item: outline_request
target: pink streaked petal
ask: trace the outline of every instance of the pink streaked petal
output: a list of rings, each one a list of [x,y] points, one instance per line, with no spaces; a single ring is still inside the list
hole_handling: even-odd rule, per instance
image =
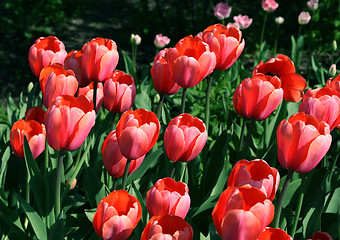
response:
[[[126,158],[131,159],[136,159],[140,157],[146,153],[148,149],[149,144],[149,140],[147,134],[142,130],[135,127],[127,127],[123,129],[119,138],[119,145],[121,152]]]

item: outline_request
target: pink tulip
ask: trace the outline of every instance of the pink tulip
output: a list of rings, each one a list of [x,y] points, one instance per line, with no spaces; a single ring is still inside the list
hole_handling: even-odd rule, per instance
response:
[[[67,95],[63,95],[57,97],[48,109],[45,115],[45,120],[47,141],[50,146],[56,150],[69,150],[71,151],[77,149],[84,142],[95,122],[95,112],[93,109],[93,103],[84,95],[77,98]]]
[[[188,195],[189,190],[186,184],[182,182],[177,182],[171,178],[164,178],[159,180],[155,183],[154,187],[149,190],[146,197],[146,204],[150,217],[157,216],[169,215],[173,215],[178,216],[184,219],[190,207],[190,202],[191,202],[189,194]]]
[[[154,45],[155,43],[156,48],[163,48],[170,43],[170,38],[166,37],[168,36],[164,36],[161,34],[157,34],[154,40]]]
[[[318,8],[318,2],[320,1],[316,0],[309,0],[307,3],[307,5],[309,9],[314,11],[315,10]]]
[[[119,113],[125,112],[127,110],[132,106],[135,99],[136,93],[136,89],[134,80],[133,76],[120,71],[114,71],[113,73],[109,74],[105,81],[103,90],[104,98],[104,107],[108,110],[112,112]]]
[[[68,69],[72,70],[75,74],[76,78],[77,78],[79,87],[84,87],[90,84],[91,82],[91,80],[87,79],[84,75],[83,71],[82,62],[83,53],[84,52],[75,50],[68,53],[65,59],[64,66],[64,67],[67,71]]]
[[[89,85],[78,89],[78,93],[77,96],[86,95],[91,101],[93,98],[94,89],[93,91],[94,86],[94,82],[91,82]],[[102,103],[104,98],[103,93],[103,83],[99,82],[96,82],[97,86],[96,104],[96,111],[97,113],[102,105]]]
[[[142,44],[141,43],[141,37],[137,34],[131,34],[130,40],[131,44],[138,45]]]
[[[304,12],[304,11],[300,13],[298,17],[298,22],[300,25],[304,25],[308,24],[311,19],[311,17],[309,13],[310,12]]]
[[[42,37],[38,38],[35,42],[30,48],[28,57],[30,66],[32,71],[35,75],[39,77],[41,70],[45,67],[52,64],[58,63],[62,65],[64,64],[64,60],[67,54],[64,44],[56,37],[52,36],[47,37]]]
[[[214,8],[214,16],[218,18],[220,20],[222,20],[229,17],[232,9],[231,6],[230,8],[228,3],[226,3],[221,2],[217,4]]]
[[[262,0],[262,7],[265,11],[269,12],[273,12],[274,11],[278,8],[279,4],[274,0]]]
[[[234,16],[233,18],[235,22],[239,27],[239,29],[244,29],[248,28],[251,24],[253,20],[253,19],[248,17],[248,16],[239,14],[238,16]]]

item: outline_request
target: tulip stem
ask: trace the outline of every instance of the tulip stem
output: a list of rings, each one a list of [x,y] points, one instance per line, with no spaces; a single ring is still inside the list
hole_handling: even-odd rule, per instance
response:
[[[291,232],[290,236],[294,239],[299,218],[301,211],[303,201],[306,188],[306,179],[305,175],[302,179],[301,186],[300,184],[300,189],[298,203],[296,211],[296,214],[293,226],[291,230]]]
[[[262,47],[263,41],[265,29],[266,21],[267,21],[267,17],[268,13],[266,12],[263,23],[262,28],[261,36],[260,43],[260,50]]]
[[[279,228],[280,218],[281,213],[284,199],[289,185],[292,178],[292,176],[294,172],[293,170],[288,170],[285,181],[280,194],[277,204],[275,216],[275,228]]]
[[[250,123],[250,124],[249,128],[247,132],[247,136],[245,146],[246,152],[244,153],[248,153],[249,150],[250,152],[249,144],[251,137],[253,129],[255,125],[255,121],[253,118]]]
[[[187,88],[183,88],[182,96],[181,103],[181,113],[184,113],[185,111],[185,102],[186,96]]]
[[[59,155],[57,169],[57,174],[56,183],[55,190],[56,188],[55,195],[55,216],[57,219],[60,213],[61,203],[60,199],[61,183],[61,179],[63,164],[64,155],[64,151],[62,150],[60,150]]]
[[[126,185],[127,181],[128,173],[130,167],[131,159],[127,159],[127,161],[124,172],[123,184],[122,186],[123,190],[126,190]]]
[[[115,130],[116,127],[115,122],[116,113],[113,112],[112,115],[112,128],[111,129],[112,131]]]
[[[157,106],[156,115],[159,120],[161,115],[162,111],[162,108],[165,97],[164,93],[163,95],[162,93],[161,96]]]
[[[206,118],[205,120],[207,133],[208,133],[209,127],[210,110],[210,96],[211,86],[213,78],[212,76],[210,77],[209,77],[207,81],[208,81],[207,86],[206,93],[206,97],[205,114],[205,118]]]
[[[240,139],[239,152],[241,152],[243,148],[244,134],[246,126],[246,119],[243,119],[242,128],[241,130]]]
[[[115,191],[117,187],[117,183],[118,179],[117,178],[113,178],[113,186],[112,191]]]
[[[49,210],[49,175],[48,177],[49,169],[49,149],[48,151],[49,146],[46,138],[45,143],[45,149],[44,170],[45,170],[44,174],[45,192],[46,209],[46,214],[48,214]]]
[[[97,82],[95,81],[93,81],[93,106],[96,113],[96,105],[97,91]]]
[[[170,172],[170,176],[169,174],[170,178],[172,178],[173,180],[175,173],[177,164],[176,163],[178,162],[173,162],[172,168]]]

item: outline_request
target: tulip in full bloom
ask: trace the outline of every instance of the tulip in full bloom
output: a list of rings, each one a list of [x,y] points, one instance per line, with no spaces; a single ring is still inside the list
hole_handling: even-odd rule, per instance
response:
[[[278,127],[277,132],[277,137],[278,159],[280,163],[284,168],[293,170],[294,172],[303,173],[310,171],[318,164],[325,155],[330,147],[332,139],[330,131],[329,125],[323,121],[319,122],[314,116],[300,112],[293,115],[287,120],[283,120]]]
[[[239,29],[244,29],[248,28],[251,24],[253,20],[254,19],[250,18],[246,15],[242,16],[244,15],[239,14],[238,16],[234,16],[233,18],[235,22],[239,27]]]
[[[32,120],[34,120],[41,124],[44,124],[45,121],[44,120],[45,112],[41,107],[37,106],[36,107],[32,107],[27,109],[25,113],[25,121]]]
[[[265,11],[269,12],[273,12],[274,11],[278,8],[279,4],[274,0],[262,0],[262,7]]]
[[[99,82],[96,82],[97,86],[96,104],[96,112],[98,112],[99,111],[102,104],[104,98],[103,93],[103,83]],[[93,99],[94,87],[94,82],[91,82],[89,85],[78,89],[78,92],[77,96],[85,95],[91,100]]]
[[[264,160],[256,159],[252,161],[244,160],[238,161],[234,166],[230,175],[227,182],[228,187],[240,187],[248,184],[253,187],[260,189],[264,194],[265,192],[266,197],[272,201],[278,188],[280,180],[280,176],[278,170],[269,166]]]
[[[174,48],[170,48],[166,53],[165,57],[170,67],[171,72],[173,76],[174,81],[179,85],[184,88],[190,88],[195,86],[203,80],[208,74],[212,73],[215,67],[216,63],[216,57],[214,53],[210,51],[209,45],[200,38],[196,36],[187,36],[179,41]]]
[[[207,138],[207,134],[206,127],[203,121],[186,113],[183,113],[170,121],[170,122],[164,133],[164,147],[166,152],[169,159],[175,162],[179,161],[184,162],[190,161],[196,157],[202,150],[206,142]]]
[[[107,197],[106,197],[101,200],[98,205],[97,210],[93,218],[93,225],[96,232],[102,239],[107,240],[126,240],[131,234],[133,230],[141,219],[142,211],[141,206],[138,200],[133,196],[129,194],[124,190],[112,191]]]
[[[220,20],[222,20],[229,17],[232,9],[231,6],[230,8],[228,3],[226,3],[221,2],[217,4],[214,8],[214,16],[218,18]]]
[[[215,53],[216,57],[216,70],[225,70],[232,66],[233,64],[238,58],[242,52],[245,44],[244,39],[242,39],[242,33],[239,29],[232,27],[228,28],[221,24],[216,24],[210,26],[204,30],[202,38],[209,46],[211,51]]]
[[[44,107],[48,108],[54,99],[58,96],[65,95],[69,95],[74,96],[77,91],[78,87],[78,82],[73,71],[71,70],[65,70],[62,65],[57,64],[53,64],[43,68],[40,74],[39,78],[40,86],[42,91]]]
[[[169,215],[163,216],[156,216],[150,219],[145,228],[141,236],[140,240],[193,240],[193,231],[191,226],[183,219],[181,217]]]
[[[65,57],[64,68],[67,70],[72,70],[75,74],[76,78],[78,81],[79,88],[80,87],[84,87],[88,86],[91,82],[88,78],[84,76],[82,64],[83,51],[79,51],[73,50],[67,54],[66,59]]]
[[[253,76],[259,73],[276,75],[280,79],[281,83],[281,87],[283,90],[283,98],[287,101],[293,102],[297,102],[301,100],[303,96],[302,90],[306,89],[307,84],[305,79],[300,75],[295,73],[295,69],[294,64],[290,58],[281,54],[277,54],[276,58],[272,58],[266,62],[261,61],[253,70]]]
[[[311,14],[310,16],[309,12],[306,12],[304,11],[300,13],[298,17],[298,22],[300,25],[304,25],[308,24],[311,19]]]
[[[136,89],[134,80],[133,76],[120,71],[115,71],[109,75],[105,81],[103,90],[104,98],[104,107],[108,110],[112,112],[119,113],[125,112],[126,110],[130,109],[135,99],[136,93]]]
[[[110,133],[104,141],[101,149],[103,158],[103,163],[105,168],[111,177],[118,178],[122,176],[124,172],[127,161],[127,160],[121,153],[118,144],[116,135],[116,131],[115,130],[111,132]],[[128,172],[130,174],[133,172],[140,166],[144,159],[145,155],[144,155],[139,158],[135,160],[131,160],[130,166]]]
[[[95,112],[93,109],[93,103],[84,95],[77,98],[67,95],[63,95],[57,97],[48,109],[45,115],[45,120],[47,141],[50,146],[56,150],[69,150],[71,151],[77,149],[84,141],[89,133],[95,122]]]
[[[146,198],[146,204],[150,217],[157,216],[169,215],[173,215],[178,216],[184,219],[190,207],[190,202],[191,202],[189,194],[188,195],[189,190],[187,185],[181,181],[177,182],[171,178],[164,178],[158,180],[153,187],[148,192]]]
[[[131,160],[136,159],[144,155],[153,147],[157,140],[159,135],[160,125],[159,121],[155,114],[144,109],[138,109],[134,111],[129,110],[123,113],[117,125],[116,130],[116,134],[118,142],[122,155]]]
[[[224,191],[222,193],[212,212],[212,217],[216,230],[223,240],[227,240],[231,239],[236,240],[256,240],[263,231],[271,222],[274,216],[274,206],[271,201],[267,198],[263,192],[256,188],[248,186],[244,186],[240,188],[229,187]]]
[[[257,240],[293,240],[293,238],[288,235],[285,231],[279,228],[273,228],[267,227],[261,234]]]
[[[154,43],[157,49],[158,48],[163,48],[170,43],[170,38],[166,37],[168,36],[163,36],[162,34],[158,34],[155,36]]]
[[[39,77],[41,70],[45,67],[49,65],[57,63],[63,65],[67,53],[64,45],[57,37],[53,36],[47,37],[41,37],[36,40],[34,44],[30,48],[28,57],[30,66],[32,71],[35,75]]]
[[[299,111],[308,114],[312,115],[317,118],[318,121],[325,121],[329,126],[331,131],[340,124],[340,98],[337,91],[327,87],[323,87],[325,88],[320,88],[312,90],[313,89],[308,89],[304,96],[303,100],[299,107]]]
[[[254,119],[258,121],[261,121],[265,119],[278,107],[282,100],[283,95],[283,91],[281,87],[281,82],[279,78],[275,76],[273,77],[261,74],[257,74],[251,78],[248,78],[242,81],[240,85],[236,89],[234,93],[233,102],[234,107],[237,113],[242,116],[248,118]]]
[[[105,80],[105,79],[116,67],[118,63],[119,56],[116,43],[112,39],[99,38],[95,38],[85,44],[82,49],[83,53],[82,61],[82,65],[84,76],[88,79],[92,81],[97,81],[101,82]]]

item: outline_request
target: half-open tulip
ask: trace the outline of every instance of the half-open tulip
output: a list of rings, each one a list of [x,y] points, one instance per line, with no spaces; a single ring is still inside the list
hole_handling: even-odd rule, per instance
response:
[[[193,240],[193,231],[191,226],[183,219],[181,217],[169,215],[163,216],[156,216],[150,219],[145,228],[141,236],[140,240]]]
[[[171,178],[164,178],[158,180],[153,187],[148,192],[146,198],[146,205],[150,216],[175,215],[180,217],[185,218],[189,209],[191,200],[189,194],[188,195],[189,190],[187,185],[181,181],[177,182]]]
[[[234,93],[233,102],[234,107],[237,113],[242,116],[248,118],[254,119],[258,121],[261,121],[265,119],[278,107],[282,100],[283,95],[283,91],[281,87],[281,82],[279,78],[275,76],[273,77],[261,74],[257,74],[251,78],[248,78],[242,81],[240,85],[236,89]]]
[[[212,217],[216,230],[223,240],[227,240],[231,239],[236,240],[256,240],[263,231],[271,222],[274,216],[274,206],[264,193],[257,188],[246,186],[240,187],[242,188],[229,187],[224,191],[222,193],[212,212]]]
[[[332,78],[329,79],[326,84],[326,87],[329,87],[335,90],[340,94],[340,72],[336,77]]]
[[[169,65],[165,58],[166,52],[167,54],[168,49],[167,48],[162,50],[155,56],[153,65],[152,65],[151,69],[151,73],[153,81],[153,85],[156,91],[163,94],[170,95],[175,94],[180,88],[180,87],[174,80],[170,70]]]
[[[188,88],[196,86],[199,83],[209,74],[213,72],[216,64],[216,58],[215,53],[211,52],[208,44],[203,41],[200,37],[187,36],[179,41],[175,46],[175,48],[170,48],[165,56],[166,59],[170,67],[173,78],[175,82],[179,85],[184,88]]]
[[[157,140],[159,135],[160,125],[159,121],[156,115],[152,112],[148,111],[144,109],[138,109],[134,111],[130,110],[123,113],[117,125],[116,130],[116,134],[118,142],[122,155],[131,160],[136,159],[144,155],[153,147]]]
[[[292,240],[294,239],[290,236],[283,230],[279,228],[273,228],[267,227],[261,234],[257,240]]]
[[[84,87],[90,84],[91,80],[84,76],[83,70],[82,63],[83,52],[81,51],[73,50],[67,54],[66,59],[65,57],[64,68],[67,70],[71,70],[75,73],[76,79],[77,77],[79,87]]]
[[[82,49],[83,53],[82,61],[82,65],[84,76],[88,79],[92,81],[100,81],[100,82],[104,81],[107,76],[115,69],[118,63],[119,56],[116,43],[112,39],[99,38],[95,38],[85,44]]]
[[[232,27],[227,28],[227,27],[221,24],[216,24],[210,26],[204,30],[202,38],[209,46],[211,51],[215,53],[216,57],[216,70],[225,70],[232,66],[233,64],[238,58],[242,52],[245,44],[244,39],[242,39],[242,33],[239,29]]]
[[[63,65],[65,58],[67,55],[64,44],[55,36],[51,36],[47,37],[42,37],[38,38],[35,42],[30,48],[28,56],[31,69],[34,74],[39,77],[41,70],[45,67],[49,65],[57,63]]]
[[[279,185],[280,177],[278,170],[269,166],[266,161],[260,159],[256,159],[252,161],[245,160],[241,160],[236,163],[233,168],[227,182],[228,187],[232,186],[235,187],[240,187],[248,184],[249,185],[257,188],[264,192],[268,199],[273,200]]]
[[[315,116],[319,121],[324,121],[328,123],[331,131],[340,124],[340,99],[339,94],[337,91],[327,87],[315,89],[308,89],[304,96],[303,100],[299,107],[299,111],[308,114]]]
[[[303,96],[302,90],[306,89],[307,84],[305,79],[300,75],[296,74],[294,64],[290,58],[281,54],[277,54],[276,58],[272,58],[266,62],[261,61],[253,70],[253,76],[259,73],[267,74],[270,75],[270,74],[275,75],[279,77],[281,82],[281,86],[283,90],[283,98],[287,101],[293,102],[297,102],[301,100]]]
[[[124,190],[112,191],[107,197],[106,197],[101,200],[98,205],[97,210],[93,218],[93,225],[96,232],[102,239],[107,240],[125,240],[129,237],[141,218],[142,212],[141,206],[138,200],[133,196],[129,194]]]
[[[111,132],[110,133],[104,141],[102,147],[103,164],[110,176],[117,178],[121,177],[123,175],[127,161],[127,160],[121,153],[118,144],[116,135],[116,131],[115,130]],[[135,160],[131,160],[130,166],[128,172],[130,174],[136,170],[140,165],[144,159],[145,155],[144,155],[139,158]]]
[[[91,82],[89,85],[78,89],[78,97],[82,95],[86,95],[88,98],[92,100],[93,99],[94,87],[94,82]],[[96,82],[97,86],[96,104],[96,111],[97,113],[102,105],[102,103],[104,98],[103,95],[103,83],[99,82]]]
[[[34,120],[20,120],[15,122],[12,127],[10,133],[10,143],[13,150],[16,156],[20,158],[24,158],[24,137],[26,136],[29,145],[34,158],[36,158],[44,151],[45,147],[45,142],[46,132],[44,124],[41,124]]]
[[[132,75],[125,73],[121,71],[114,71],[113,73],[109,74],[105,81],[103,90],[104,96],[104,107],[111,112],[120,113],[124,112],[129,109],[130,109],[134,102],[136,94],[136,89],[134,79]]]
[[[28,108],[25,113],[25,121],[32,120],[34,120],[41,124],[44,124],[44,120],[45,112],[41,107],[37,106],[29,108]]]
[[[67,95],[63,95],[57,97],[48,109],[45,115],[45,120],[47,141],[50,146],[56,150],[76,150],[84,142],[95,122],[95,112],[93,109],[93,103],[84,95],[77,98]]]
[[[330,147],[332,139],[330,131],[329,125],[323,121],[319,122],[314,116],[301,112],[293,115],[287,120],[283,120],[278,127],[277,132],[277,137],[278,159],[280,163],[284,168],[293,170],[294,172],[303,173],[310,171],[318,164],[325,155]]]

